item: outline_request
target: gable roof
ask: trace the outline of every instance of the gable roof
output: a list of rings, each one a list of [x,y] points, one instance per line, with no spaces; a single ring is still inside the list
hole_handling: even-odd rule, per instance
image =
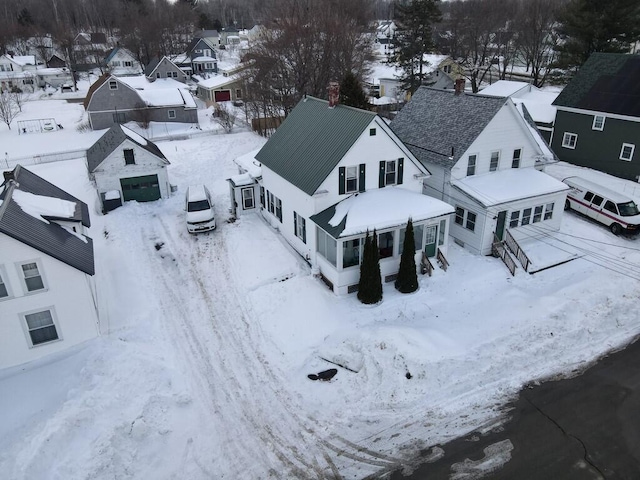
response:
[[[425,167],[430,163],[450,168],[454,166],[460,157],[469,147],[508,100],[507,98],[493,97],[465,93],[457,95],[452,91],[434,89],[422,86],[418,89],[389,126]]]
[[[593,53],[582,66],[576,75],[562,91],[552,105],[561,106],[636,117],[640,117],[640,55],[608,53]]]
[[[87,205],[66,192],[19,165],[12,172],[5,172],[6,179],[0,187],[0,232],[88,274],[93,275],[95,271],[92,239],[69,231],[51,220],[79,221],[86,227],[90,226],[89,214]],[[16,192],[23,193],[44,197],[50,197],[75,203],[75,209],[72,215],[53,214],[41,215],[41,219],[26,212],[15,199]]]
[[[157,157],[165,164],[169,164],[169,162],[157,146],[152,142],[139,135],[127,128],[119,124],[114,124],[111,128],[100,137],[87,151],[87,161],[89,172],[94,172],[97,167],[114,151],[126,140],[130,140],[139,147]]]
[[[198,44],[198,43],[202,42],[209,47],[212,51],[212,55],[215,56],[215,51],[216,45],[213,43],[207,38],[200,37],[196,37],[191,40],[191,41],[186,51],[189,54],[193,51]]]
[[[313,195],[319,187],[377,115],[372,112],[342,105],[329,108],[327,101],[308,96],[299,102],[255,157],[258,161],[309,195]]]
[[[175,69],[182,71],[173,61],[166,56],[161,57],[163,58],[154,57],[147,66],[144,73],[146,77],[151,77],[160,64],[165,60],[175,67]]]
[[[86,96],[83,102],[83,105],[86,110],[92,97],[96,90],[106,82],[111,76],[109,73],[105,73],[100,77],[92,84],[90,86]]]

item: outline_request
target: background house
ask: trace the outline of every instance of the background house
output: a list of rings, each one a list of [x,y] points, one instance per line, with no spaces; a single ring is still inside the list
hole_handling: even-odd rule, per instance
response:
[[[630,180],[640,180],[640,154],[634,150],[640,142],[640,56],[636,55],[605,53],[593,53],[553,103],[557,109],[556,118],[551,146],[561,160],[595,169]]]
[[[108,72],[115,76],[122,76],[139,75],[144,72],[142,66],[133,53],[122,47],[115,47],[106,54],[103,63]]]
[[[153,82],[149,82],[144,76],[130,77],[116,77],[106,73],[98,79],[89,89],[84,101],[85,108],[88,113],[90,125],[95,130],[108,128],[115,123],[126,123],[130,121],[136,121],[141,123],[160,122],[198,123],[197,106],[193,97],[185,85],[172,79],[157,79]]]
[[[389,128],[386,122],[375,113],[337,104],[338,92],[332,90],[329,102],[308,96],[301,100],[256,156],[262,167],[260,199],[263,215],[275,227],[300,255],[311,263],[334,292],[340,294],[356,291],[359,278],[359,267],[365,234],[376,229],[379,239],[381,274],[386,281],[393,281],[398,270],[405,225],[409,217],[413,219],[416,236],[416,251],[433,256],[440,247],[445,253],[449,217],[453,209],[442,201],[421,194],[423,178],[430,174]]]
[[[94,271],[93,242],[85,233],[90,224],[87,205],[19,165],[12,171],[4,172],[4,181],[0,187],[0,319],[0,369],[34,360],[83,342],[99,335],[95,288],[93,279]]]
[[[156,145],[138,134],[119,124],[115,124],[96,141],[87,151],[87,164],[90,177],[95,183],[104,211],[108,211],[119,206],[125,201],[134,200],[140,202],[152,201],[162,198],[168,198],[170,194],[170,188],[166,166],[170,163]]]
[[[8,54],[4,54],[0,56],[0,91],[10,91],[14,86],[24,91],[29,92],[33,92],[37,85],[35,72],[36,68],[36,61],[35,56],[19,56]]]
[[[495,238],[502,241],[507,230],[516,236],[520,233],[528,238],[544,236],[559,229],[568,186],[535,168],[536,158],[554,156],[535,128],[528,124],[509,98],[498,98],[463,93],[463,80],[454,92],[420,87],[409,102],[391,123],[391,128],[433,175],[424,180],[424,193],[449,203],[457,209],[450,233],[457,243],[476,253],[490,255]]]
[[[187,48],[186,55],[183,61],[191,70],[191,75],[200,75],[204,77],[208,74],[212,74],[217,73],[217,62],[215,50],[218,44],[209,37],[194,37]],[[177,65],[185,71],[183,64],[177,63]]]
[[[170,78],[185,84],[189,77],[186,73],[171,60],[165,56],[161,58],[154,57],[146,67],[145,70],[145,76],[151,83],[157,79]]]

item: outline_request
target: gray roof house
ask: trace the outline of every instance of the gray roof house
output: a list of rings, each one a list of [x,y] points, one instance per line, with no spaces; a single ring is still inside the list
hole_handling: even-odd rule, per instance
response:
[[[147,202],[170,197],[170,188],[166,166],[170,163],[157,146],[152,142],[122,125],[115,124],[98,139],[87,151],[87,164],[90,177],[95,183],[102,205],[103,211],[108,211],[120,206],[123,202],[130,201]]]
[[[146,67],[145,70],[145,75],[150,82],[163,78],[171,78],[185,84],[189,76],[184,71],[171,60],[165,56],[161,58],[154,57]]]
[[[390,127],[432,174],[424,183],[424,193],[449,203],[456,209],[456,216],[450,232],[456,242],[474,252],[486,255],[491,254],[493,243],[503,241],[510,236],[526,238],[541,237],[540,232],[558,231],[568,186],[535,168],[536,160],[555,158],[531,119],[527,121],[510,98],[465,94],[460,81],[455,92],[420,87],[408,103],[391,123]]]
[[[417,255],[436,256],[438,249],[445,253],[449,219],[454,208],[444,202],[422,194],[422,182],[430,173],[376,113],[338,104],[339,94],[332,87],[329,102],[308,96],[301,100],[255,157],[261,168],[261,174],[250,174],[260,186],[260,203],[263,216],[274,226],[302,257],[307,259],[327,285],[337,294],[345,294],[357,290],[363,243],[367,231],[376,230],[379,238],[382,276],[387,281],[392,281],[397,273],[405,227],[410,216],[414,222]],[[249,188],[244,182],[241,188]]]
[[[640,153],[634,150],[640,143],[640,56],[636,54],[593,53],[580,69],[577,74],[563,90],[553,103],[557,110],[551,146],[561,160],[599,170],[619,177],[638,181],[640,177]]]
[[[95,337],[99,334],[98,316],[95,305],[95,286],[92,278],[95,272],[93,241],[85,234],[90,225],[89,212],[86,204],[23,167],[17,166],[14,170],[4,172],[4,181],[0,186],[0,319],[0,368],[21,364],[61,350]]]
[[[116,77],[109,74],[103,74],[95,83],[91,85],[84,101],[85,108],[88,113],[90,125],[95,130],[108,128],[115,123],[121,124],[133,121],[143,124],[152,122],[189,123],[198,124],[197,106],[193,97],[186,85],[171,78],[159,78],[151,83],[145,76],[125,77]]]

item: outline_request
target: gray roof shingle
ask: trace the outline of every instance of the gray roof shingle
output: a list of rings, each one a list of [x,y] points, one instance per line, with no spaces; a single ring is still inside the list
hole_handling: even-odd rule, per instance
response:
[[[469,147],[501,108],[505,105],[507,98],[486,96],[466,93],[456,95],[453,91],[449,91],[420,87],[391,123],[390,127],[426,168],[430,164],[440,165],[447,168],[453,167],[460,157]]]
[[[372,112],[342,105],[329,108],[327,101],[308,96],[299,102],[256,156],[258,161],[309,195],[313,195],[319,187],[377,115]]]
[[[563,90],[553,103],[554,105],[636,117],[640,117],[640,56],[629,54],[605,53],[596,52],[592,54],[582,66],[576,75]]]
[[[131,141],[143,149],[161,159],[164,163],[169,164],[168,160],[156,145],[148,139],[144,144],[135,139],[137,135],[133,131],[131,135],[124,133],[129,130],[119,124],[114,124],[111,128],[100,137],[87,151],[87,162],[88,168],[91,173],[114,151],[127,139]]]
[[[71,195],[19,165],[13,171],[0,187],[0,232],[90,275],[95,273],[94,262],[93,243],[91,238],[85,236],[86,242],[54,222],[55,220],[78,221],[87,227],[91,226],[87,205]],[[42,196],[57,198],[68,201],[75,202],[76,206],[73,218],[59,218],[47,216],[48,223],[27,213],[11,198],[16,190]]]

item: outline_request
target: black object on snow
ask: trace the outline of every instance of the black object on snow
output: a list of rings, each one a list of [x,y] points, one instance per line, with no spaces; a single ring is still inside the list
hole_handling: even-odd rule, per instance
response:
[[[309,373],[308,378],[312,380],[320,380],[327,381],[332,379],[337,373],[337,369],[333,368],[317,373],[319,374],[310,374]]]

